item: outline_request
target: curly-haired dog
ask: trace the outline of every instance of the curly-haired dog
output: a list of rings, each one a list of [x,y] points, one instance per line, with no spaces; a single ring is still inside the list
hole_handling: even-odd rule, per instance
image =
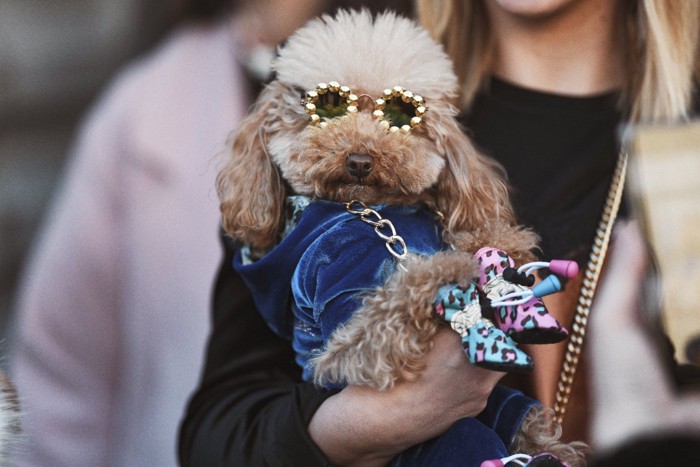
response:
[[[437,328],[447,322],[462,335],[465,353],[473,363],[496,369],[529,369],[532,363],[510,338],[533,342],[551,342],[562,339],[567,332],[547,313],[538,298],[524,293],[523,276],[511,267],[531,259],[537,236],[516,224],[500,167],[477,152],[458,124],[453,100],[458,85],[451,63],[439,45],[413,21],[387,13],[374,18],[367,12],[342,12],[313,21],[293,35],[281,49],[274,65],[277,78],[266,87],[233,140],[231,157],[217,180],[225,231],[243,245],[234,263],[251,289],[258,307],[274,332],[291,339],[304,377],[326,387],[359,384],[388,390],[396,381],[416,379]],[[532,453],[548,450],[571,460],[580,457],[574,448],[557,443],[556,430],[533,402],[526,402],[512,419],[517,421],[498,442]],[[521,280],[503,281],[506,270]],[[519,302],[504,302],[502,296],[521,298]],[[518,426],[529,427],[512,440]]]

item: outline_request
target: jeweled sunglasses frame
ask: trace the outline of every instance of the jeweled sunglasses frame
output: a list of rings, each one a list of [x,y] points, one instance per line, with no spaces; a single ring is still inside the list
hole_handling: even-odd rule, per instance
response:
[[[408,132],[421,124],[424,115],[428,110],[424,98],[398,85],[383,90],[381,97],[373,100],[374,108],[372,115],[384,127],[390,132]],[[323,120],[317,113],[317,104],[321,96],[328,93],[335,93],[345,100],[348,114],[358,112],[359,98],[350,88],[335,81],[325,83],[318,83],[314,90],[307,91],[301,102],[309,116],[309,123],[323,127],[327,126],[327,122]],[[394,125],[387,118],[384,111],[388,103],[395,99],[399,99],[403,102],[410,105],[413,110],[414,114],[410,119],[409,123],[400,126]]]

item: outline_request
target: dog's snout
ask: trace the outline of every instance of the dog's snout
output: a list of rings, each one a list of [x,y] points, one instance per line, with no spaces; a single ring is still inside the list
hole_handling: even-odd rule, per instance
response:
[[[372,159],[369,155],[352,153],[347,156],[346,163],[348,170],[351,175],[360,179],[367,177],[370,173],[372,169]]]

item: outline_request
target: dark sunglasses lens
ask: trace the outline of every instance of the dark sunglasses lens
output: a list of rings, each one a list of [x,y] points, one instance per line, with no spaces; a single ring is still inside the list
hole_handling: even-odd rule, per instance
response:
[[[316,113],[319,117],[328,119],[341,116],[346,114],[348,105],[345,98],[341,97],[339,93],[329,91],[320,95],[319,94],[316,104]]]
[[[394,98],[386,102],[383,112],[386,119],[390,121],[391,125],[401,127],[404,125],[410,125],[411,120],[416,114],[415,108],[409,103],[403,102],[402,98]]]

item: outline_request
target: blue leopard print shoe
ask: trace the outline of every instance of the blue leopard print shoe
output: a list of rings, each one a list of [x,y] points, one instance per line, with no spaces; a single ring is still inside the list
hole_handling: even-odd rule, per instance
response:
[[[507,372],[521,372],[530,371],[534,365],[533,361],[528,355],[518,348],[515,342],[491,322],[482,316],[477,287],[473,283],[466,287],[462,287],[453,284],[440,287],[434,306],[434,314],[448,323],[462,338],[463,350],[472,364],[492,370]]]

